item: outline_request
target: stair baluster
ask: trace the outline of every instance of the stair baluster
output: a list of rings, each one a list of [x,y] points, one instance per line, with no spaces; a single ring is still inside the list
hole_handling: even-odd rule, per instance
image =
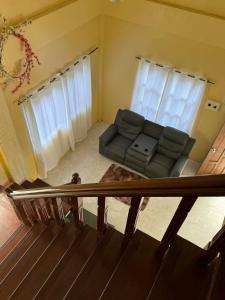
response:
[[[56,219],[57,224],[61,226],[64,225],[65,222],[63,217],[62,214],[61,210],[62,210],[59,206],[58,201],[59,203],[59,199],[57,198],[51,198],[51,200],[50,200],[52,205],[54,216],[55,221]]]
[[[45,209],[45,206],[44,208],[41,202],[40,204],[41,199],[37,200],[39,201],[34,201],[34,206],[36,207],[37,211],[37,212],[39,219],[42,223],[47,225],[49,223],[49,219],[47,213]]]
[[[97,222],[97,227],[98,237],[102,237],[104,235],[107,225],[107,220],[108,206],[106,206],[106,198],[101,196],[100,196],[98,198],[98,205]]]
[[[221,230],[217,233],[209,244],[208,248],[201,258],[200,259],[201,262],[205,264],[208,264],[221,252],[225,253],[225,226],[223,226]]]
[[[20,201],[14,200],[9,197],[11,204],[13,200],[14,206],[13,204],[14,209],[16,207],[17,216],[19,216],[19,219],[25,224],[29,226],[30,224],[31,226],[31,224],[28,217],[27,218],[27,214],[23,206],[23,203]]]
[[[32,202],[24,200],[23,202],[22,200],[22,204],[25,211],[28,219],[31,225],[33,226],[36,222],[37,220],[38,222],[38,215],[36,211],[34,206],[34,202]]]
[[[135,232],[137,220],[139,212],[140,205],[142,197],[140,196],[135,196],[131,198],[131,203],[128,215],[125,231],[125,239],[128,239],[132,237]]]
[[[81,197],[77,197],[73,196],[71,197],[69,197],[68,203],[72,206],[71,210],[73,215],[75,227],[78,229],[80,229],[83,225],[83,201]]]
[[[158,254],[159,256],[163,256],[171,243],[172,243],[176,235],[186,218],[189,212],[195,203],[198,197],[196,196],[185,196],[187,197],[183,197],[166,231],[166,232],[163,237],[160,245],[158,250]]]

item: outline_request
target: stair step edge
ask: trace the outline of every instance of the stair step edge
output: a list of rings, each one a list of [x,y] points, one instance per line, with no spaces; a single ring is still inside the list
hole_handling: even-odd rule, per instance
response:
[[[60,240],[60,237],[64,232],[65,227],[61,229],[52,240],[41,254],[29,270],[26,274],[23,279],[19,284],[17,287],[10,296],[11,299],[20,287],[25,281],[30,274],[38,264],[44,256],[54,244],[55,242],[56,244],[59,238]],[[66,227],[66,230],[70,230],[69,225],[67,229]],[[64,252],[65,253],[67,250]],[[68,238],[69,240],[69,237]]]
[[[32,227],[25,226],[24,224],[21,224],[18,228],[10,237],[0,248],[0,252],[2,251],[4,252],[6,248],[8,248],[9,246],[10,250],[6,253],[8,254],[3,255],[1,259],[0,257],[0,265],[10,254],[11,253],[15,250],[15,248],[19,246],[19,245],[27,235],[31,232],[32,228]],[[25,233],[23,237],[19,239],[18,239],[17,243],[15,243],[12,247],[12,249],[10,244],[13,243],[14,239],[15,239],[19,236],[24,229]]]
[[[43,295],[42,295],[44,291],[44,299],[46,299],[46,290],[48,285],[51,284],[51,281],[54,276],[55,272],[60,274],[61,270],[59,269],[62,268],[62,263],[67,264],[67,260],[70,258],[67,256],[73,248],[74,252],[76,251],[76,249],[80,247],[88,237],[89,240],[91,236],[96,233],[94,229],[88,225],[85,225],[83,229],[80,233],[80,234],[74,242],[70,248],[60,260],[57,265],[52,272],[48,277],[33,299],[42,299]],[[96,247],[96,244],[94,247],[94,250],[92,250],[87,259],[83,263],[81,269],[85,263],[86,265],[86,261],[89,260],[89,257],[92,256],[94,251]],[[96,242],[97,240],[97,234],[96,236]],[[65,294],[63,297],[64,298]]]
[[[3,279],[1,280],[0,285],[6,280],[9,275],[20,261],[23,259],[33,246],[38,240],[41,236],[47,229],[49,227],[43,227],[43,231],[42,229],[32,243],[24,253],[16,263],[14,266],[13,264],[13,266]]]

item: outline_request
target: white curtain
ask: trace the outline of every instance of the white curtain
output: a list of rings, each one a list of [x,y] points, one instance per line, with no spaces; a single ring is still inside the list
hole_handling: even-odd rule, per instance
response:
[[[37,161],[38,173],[40,177],[45,178],[48,171],[56,167],[61,157],[70,150],[75,150],[75,143],[80,141],[86,138],[88,130],[91,126],[92,99],[91,76],[90,58],[88,55],[85,59],[81,58],[78,64],[72,67],[66,72],[62,76],[58,76],[57,79],[43,89],[32,96],[28,102],[24,102],[21,106],[23,111]]]
[[[151,120],[155,120],[161,101],[166,82],[168,75],[168,69],[159,66],[155,64],[150,62],[146,62],[146,59],[141,59],[139,63],[136,79],[134,92],[133,94],[132,105],[131,109],[136,112],[142,115],[147,119]]]
[[[186,132],[191,133],[206,85],[206,81],[201,80],[196,77],[191,77],[174,69],[169,69],[165,67],[161,67],[154,63],[147,62],[143,59],[141,59],[138,69],[132,101],[131,109],[136,112],[141,114],[146,118],[152,121],[160,124],[164,126],[170,126]]]

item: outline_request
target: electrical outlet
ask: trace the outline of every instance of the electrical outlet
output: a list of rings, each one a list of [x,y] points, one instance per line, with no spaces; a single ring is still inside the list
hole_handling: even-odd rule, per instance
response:
[[[210,110],[217,111],[220,109],[221,104],[215,101],[207,99],[209,100],[206,101],[205,108]]]

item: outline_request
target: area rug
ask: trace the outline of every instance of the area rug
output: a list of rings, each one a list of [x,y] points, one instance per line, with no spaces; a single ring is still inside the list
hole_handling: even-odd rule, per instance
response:
[[[100,182],[127,181],[138,180],[140,180],[147,179],[130,171],[123,168],[118,165],[114,164],[112,164],[101,179]],[[113,197],[116,199],[128,205],[132,204],[131,203],[131,197]],[[142,200],[140,209],[143,210],[146,206],[149,200],[149,197],[143,197]]]

